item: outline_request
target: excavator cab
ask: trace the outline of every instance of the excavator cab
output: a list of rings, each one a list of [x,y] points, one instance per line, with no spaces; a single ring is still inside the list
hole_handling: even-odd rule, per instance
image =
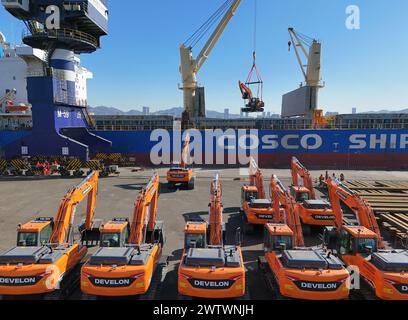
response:
[[[44,217],[40,217],[27,223],[23,225],[19,225],[17,231],[17,247],[39,247],[48,243],[50,239],[53,229],[54,223],[53,218]]]
[[[124,247],[128,242],[129,237],[130,233],[130,225],[128,219],[124,218],[116,218],[107,223],[102,225],[100,231],[101,235],[100,236],[100,247],[106,247],[111,248]]]
[[[378,238],[377,234],[367,228],[360,226],[344,226],[339,234],[336,228],[330,227],[326,227],[324,234],[324,240],[327,247],[332,250],[336,250],[339,255],[354,255],[359,254],[364,256],[368,256],[373,253],[378,251]]]
[[[288,226],[284,224],[266,224],[264,231],[264,248],[265,252],[272,251],[282,252],[286,250],[291,250],[294,246],[294,234],[292,230]]]
[[[241,203],[248,202],[249,202],[254,199],[258,199],[259,196],[257,187],[255,186],[243,186],[241,190]]]
[[[203,222],[189,222],[186,224],[185,231],[185,249],[188,250],[191,248],[206,248],[208,242],[207,231],[207,223]]]
[[[303,187],[298,187],[292,186],[290,189],[292,197],[296,200],[297,203],[302,203],[305,201],[310,200],[310,192],[307,188]]]

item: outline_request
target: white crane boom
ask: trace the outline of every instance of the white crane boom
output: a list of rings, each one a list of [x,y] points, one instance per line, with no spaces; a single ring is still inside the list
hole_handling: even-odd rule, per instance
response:
[[[182,89],[184,93],[184,111],[188,113],[190,117],[201,117],[205,116],[205,108],[201,108],[197,105],[196,92],[198,87],[196,78],[197,74],[209,56],[230,21],[235,14],[242,0],[234,0],[228,10],[224,15],[220,22],[196,58],[193,58],[192,47],[185,44],[180,45],[180,55],[181,61],[180,70],[182,77]]]
[[[321,43],[315,39],[312,39],[311,43],[307,44],[304,40],[301,40],[298,33],[292,28],[288,29],[290,35],[291,41],[293,45],[296,56],[305,80],[305,84],[308,86],[322,88],[321,77]],[[302,52],[307,63],[303,63],[303,60],[301,56]],[[305,46],[309,46],[309,53],[306,49]],[[299,47],[301,50],[300,52]]]

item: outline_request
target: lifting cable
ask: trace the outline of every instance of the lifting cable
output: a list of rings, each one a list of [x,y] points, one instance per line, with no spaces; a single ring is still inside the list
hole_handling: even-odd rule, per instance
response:
[[[231,6],[234,0],[226,0],[210,17],[210,18],[205,21],[184,43],[185,46],[193,48],[197,45],[214,25],[224,16]]]
[[[258,13],[257,15],[258,9],[257,0],[253,0],[254,2],[254,24],[253,31],[254,29],[253,40],[253,63],[250,71],[247,78],[245,85],[248,86],[254,85],[258,85],[257,92],[257,96],[262,102],[263,94],[263,82],[262,77],[257,67],[256,62],[257,39],[257,33]],[[255,76],[255,80],[252,80],[254,76]]]

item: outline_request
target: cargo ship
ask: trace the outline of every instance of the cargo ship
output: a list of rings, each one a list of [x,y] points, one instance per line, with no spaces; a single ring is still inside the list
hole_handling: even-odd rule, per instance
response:
[[[406,169],[408,165],[408,114],[389,113],[385,114],[353,114],[337,115],[332,123],[323,128],[315,129],[310,118],[257,118],[223,119],[200,118],[195,121],[195,127],[202,132],[216,132],[217,140],[231,134],[231,130],[237,135],[243,131],[249,136],[254,133],[258,139],[258,154],[260,165],[264,167],[288,167],[292,156],[296,156],[309,167],[356,169]],[[172,132],[181,126],[181,119],[168,115],[142,115],[138,116],[120,115],[92,115],[94,122],[91,133],[112,142],[112,147],[107,153],[118,154],[136,164],[148,166],[154,165],[151,160],[151,151],[157,143],[153,138],[152,133],[160,129]],[[31,47],[24,46],[10,47],[4,50],[0,59],[0,93],[6,94],[18,86],[17,92],[12,104],[20,106],[29,106],[26,110],[5,111],[6,105],[4,101],[0,115],[0,141],[1,155],[5,157],[4,150],[7,145],[30,135],[32,130],[32,117],[26,91],[26,67],[23,59],[18,54],[27,56],[36,54]],[[82,68],[78,69],[84,86],[83,97],[86,97],[86,80],[90,78],[92,73]],[[229,163],[226,155],[226,165],[236,165],[237,161]],[[202,154],[209,151],[203,146]],[[228,147],[223,152],[228,156]],[[211,152],[216,153],[216,145]],[[62,110],[59,115],[64,116]]]
[[[7,159],[47,156],[78,158],[84,161],[113,154],[134,164],[147,166],[158,165],[170,165],[179,156],[180,132],[191,129],[193,139],[200,131],[202,140],[192,152],[196,165],[223,165],[232,166],[247,165],[240,162],[240,155],[254,152],[261,167],[288,167],[294,155],[310,168],[374,169],[393,169],[400,170],[408,168],[408,114],[347,114],[326,118],[321,116],[316,119],[317,93],[322,87],[320,72],[320,44],[313,40],[310,52],[319,56],[308,56],[307,70],[303,70],[306,82],[304,86],[284,96],[281,118],[258,117],[254,118],[245,116],[239,119],[207,119],[205,111],[204,88],[198,87],[195,77],[199,69],[189,70],[191,65],[202,65],[198,57],[192,61],[191,46],[184,45],[180,47],[184,100],[184,109],[190,117],[159,116],[149,115],[137,116],[117,115],[105,116],[93,115],[88,112],[87,89],[86,82],[92,77],[92,73],[80,65],[80,54],[95,52],[99,47],[101,37],[107,34],[107,5],[105,1],[96,0],[88,1],[83,0],[64,5],[66,20],[62,30],[52,30],[31,28],[23,37],[23,45],[11,46],[1,34],[0,41],[0,158]],[[40,19],[34,5],[42,5],[33,0],[30,7],[23,1],[3,1],[6,10],[19,19]],[[222,28],[217,28],[212,37],[218,39],[223,31],[239,5],[240,1],[233,1],[221,21]],[[289,28],[294,48],[301,46],[294,30]],[[250,99],[244,111],[251,111],[251,102],[258,99],[244,94],[243,99]],[[69,27],[76,27],[75,31],[67,31]],[[299,97],[308,103],[299,103]]]

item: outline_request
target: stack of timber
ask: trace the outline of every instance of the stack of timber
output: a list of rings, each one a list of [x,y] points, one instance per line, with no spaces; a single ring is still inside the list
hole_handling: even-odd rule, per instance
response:
[[[356,192],[365,200],[366,200],[373,209],[377,218],[381,223],[385,229],[400,239],[406,239],[408,234],[408,181],[348,181],[344,184],[349,188]]]

